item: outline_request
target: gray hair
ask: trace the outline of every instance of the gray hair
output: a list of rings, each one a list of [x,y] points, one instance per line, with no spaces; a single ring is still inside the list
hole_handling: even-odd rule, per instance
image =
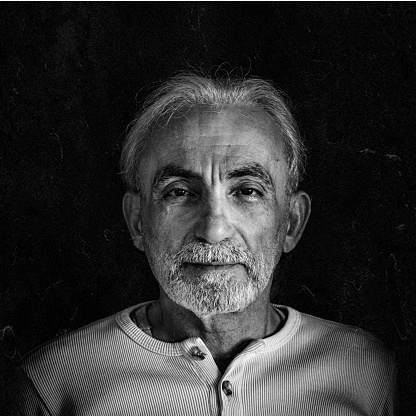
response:
[[[175,113],[188,110],[198,106],[208,106],[212,108],[219,108],[224,105],[229,104],[260,107],[269,114],[283,133],[282,137],[288,169],[287,192],[290,193],[296,190],[303,174],[306,157],[306,151],[299,134],[297,125],[281,92],[274,88],[271,82],[256,77],[244,78],[234,78],[229,77],[216,79],[191,73],[184,73],[175,76],[162,85],[148,97],[138,115],[130,124],[130,128],[124,142],[121,158],[121,171],[128,188],[137,192],[140,191],[140,183],[138,173],[141,157],[145,149],[151,131],[162,118],[169,120]]]

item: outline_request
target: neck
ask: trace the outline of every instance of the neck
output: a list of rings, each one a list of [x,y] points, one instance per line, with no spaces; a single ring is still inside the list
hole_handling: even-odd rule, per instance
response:
[[[173,302],[161,290],[161,295],[158,301],[153,304],[149,311],[148,317],[152,330],[153,337],[164,342],[180,342],[188,338],[195,337],[201,338],[211,353],[219,369],[223,372],[236,355],[240,352],[253,340],[266,337],[276,332],[281,322],[279,316],[270,303],[268,290],[252,304],[240,312],[222,314],[199,318],[192,312]]]

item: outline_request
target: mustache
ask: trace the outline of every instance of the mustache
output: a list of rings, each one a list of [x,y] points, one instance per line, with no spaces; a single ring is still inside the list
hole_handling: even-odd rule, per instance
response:
[[[255,264],[255,259],[251,251],[232,242],[222,242],[215,244],[206,244],[198,242],[191,242],[182,247],[179,252],[175,254],[173,259],[176,264],[191,263],[223,262],[224,263],[241,263],[247,268],[252,269]]]

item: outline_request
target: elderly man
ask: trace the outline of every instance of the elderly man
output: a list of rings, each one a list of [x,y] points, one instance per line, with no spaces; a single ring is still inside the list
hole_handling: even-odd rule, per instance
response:
[[[273,273],[282,253],[291,251],[300,239],[310,213],[310,199],[306,193],[297,189],[304,162],[304,150],[293,119],[281,96],[270,83],[260,79],[215,79],[187,73],[171,79],[152,95],[130,130],[123,149],[122,164],[128,189],[123,201],[123,212],[135,246],[145,253],[160,287],[160,299],[135,306],[51,342],[32,353],[22,361],[19,377],[21,413],[29,415],[190,415],[391,415],[393,411],[394,360],[375,338],[361,330],[310,316],[288,307],[271,304],[269,299]]]

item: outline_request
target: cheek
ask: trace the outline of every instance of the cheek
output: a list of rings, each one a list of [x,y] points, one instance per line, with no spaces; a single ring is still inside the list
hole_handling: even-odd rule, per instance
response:
[[[186,225],[190,223],[189,218],[183,218],[176,212],[175,208],[158,206],[154,204],[147,209],[148,214],[145,221],[146,225],[145,238],[157,242],[158,246],[170,252],[177,251],[182,245],[187,232]]]
[[[278,207],[273,211],[267,211],[262,215],[253,217],[253,220],[248,227],[252,236],[251,241],[252,249],[257,252],[270,250],[275,248],[276,244],[281,243],[281,239],[284,237],[286,225],[284,219],[284,215],[279,213]]]

